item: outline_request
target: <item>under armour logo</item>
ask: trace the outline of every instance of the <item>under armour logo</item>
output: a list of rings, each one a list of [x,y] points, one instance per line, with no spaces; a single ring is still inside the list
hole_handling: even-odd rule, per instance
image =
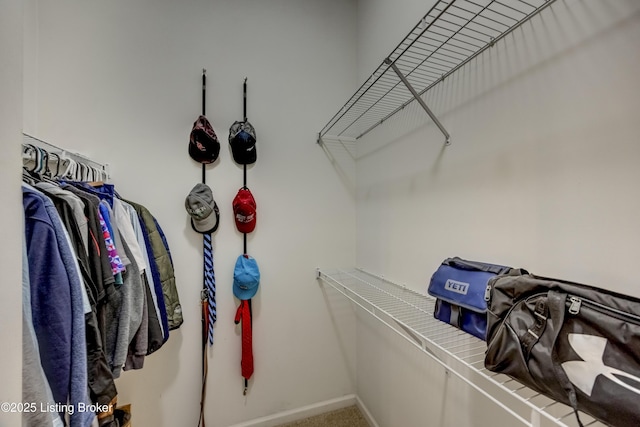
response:
[[[570,361],[562,363],[562,367],[565,371],[570,381],[583,392],[589,396],[591,396],[596,379],[600,374],[617,384],[639,395],[640,395],[640,389],[633,387],[617,378],[622,377],[630,379],[640,385],[640,378],[634,376],[619,369],[608,366],[604,364],[603,357],[608,340],[602,337],[589,335],[577,334],[568,334],[569,343],[574,350],[584,361]]]

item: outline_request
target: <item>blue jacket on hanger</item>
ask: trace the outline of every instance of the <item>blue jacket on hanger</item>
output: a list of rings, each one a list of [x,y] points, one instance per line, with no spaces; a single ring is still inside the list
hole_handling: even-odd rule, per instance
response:
[[[25,212],[25,238],[29,263],[29,273],[33,324],[41,351],[43,367],[52,391],[55,401],[64,405],[68,403],[77,408],[79,403],[90,404],[87,389],[87,360],[85,336],[85,311],[83,300],[81,277],[63,225],[51,200],[43,194],[27,185],[23,184],[23,204]],[[94,414],[75,410],[70,415],[71,426],[86,426],[91,424]]]

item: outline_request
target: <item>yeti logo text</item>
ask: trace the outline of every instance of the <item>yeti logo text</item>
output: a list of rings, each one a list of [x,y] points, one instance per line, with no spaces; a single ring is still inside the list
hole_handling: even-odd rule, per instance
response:
[[[445,290],[447,290],[464,295],[466,295],[468,291],[469,284],[464,282],[461,282],[450,279],[448,279],[444,286]]]

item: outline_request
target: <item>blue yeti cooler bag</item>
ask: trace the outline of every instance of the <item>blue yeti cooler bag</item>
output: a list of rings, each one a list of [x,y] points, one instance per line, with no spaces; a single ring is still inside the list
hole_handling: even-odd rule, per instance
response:
[[[487,282],[494,276],[508,272],[512,268],[504,266],[465,260],[458,257],[445,259],[440,266],[432,276],[427,292],[436,299],[434,314],[435,318],[458,328],[483,340],[486,339],[487,320],[486,316],[487,306],[485,295],[487,288]]]

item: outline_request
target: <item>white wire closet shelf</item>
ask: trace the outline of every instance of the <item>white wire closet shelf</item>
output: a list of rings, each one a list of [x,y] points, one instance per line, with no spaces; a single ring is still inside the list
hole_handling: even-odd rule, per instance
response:
[[[517,422],[513,425],[537,426],[557,426],[572,427],[578,425],[572,408],[550,399],[530,389],[507,376],[489,371],[484,366],[485,342],[460,330],[433,318],[435,299],[428,295],[419,293],[361,269],[318,269],[317,274],[319,281],[340,293],[426,354],[431,359],[445,368],[446,372],[451,373],[513,416]],[[580,418],[585,426],[600,427],[605,425],[586,414],[581,413]]]
[[[414,101],[418,102],[440,129],[449,143],[449,134],[424,102],[422,95],[509,33],[554,2],[556,0],[439,0],[319,132],[319,143],[324,138],[334,139],[349,138],[357,140]]]

